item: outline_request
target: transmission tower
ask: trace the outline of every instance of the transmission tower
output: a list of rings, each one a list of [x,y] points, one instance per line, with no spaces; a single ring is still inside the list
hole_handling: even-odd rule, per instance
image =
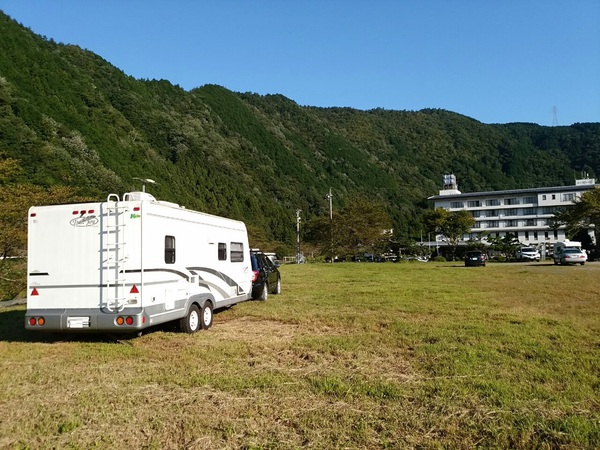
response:
[[[558,120],[557,107],[555,106],[553,106],[553,118],[552,125],[554,126],[558,126]]]

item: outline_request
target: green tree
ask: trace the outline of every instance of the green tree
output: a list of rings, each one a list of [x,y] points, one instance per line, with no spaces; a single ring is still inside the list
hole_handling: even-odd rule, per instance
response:
[[[384,205],[380,202],[369,199],[365,196],[360,195],[354,197],[349,201],[347,206],[338,211],[333,213],[333,218],[328,217],[318,217],[307,221],[304,234],[305,240],[318,246],[323,253],[330,255],[336,255],[351,256],[363,253],[380,253],[388,246],[391,233],[391,220]]]
[[[426,231],[437,235],[441,235],[443,241],[447,243],[451,248],[453,258],[455,257],[456,249],[464,234],[469,233],[475,224],[475,220],[469,212],[465,210],[455,211],[451,212],[443,208],[438,208],[426,211],[423,216],[423,221]]]
[[[593,223],[596,234],[598,233],[597,228],[600,224],[600,187],[593,190],[587,191],[574,201],[572,206],[561,211],[555,214],[554,219],[554,228],[564,225],[566,228],[566,233],[570,238],[582,231],[589,229]]]
[[[487,239],[490,249],[497,251],[508,257],[515,257],[516,253],[522,245],[521,243],[515,235],[510,233],[505,234],[507,235],[495,237],[489,236],[488,235]]]

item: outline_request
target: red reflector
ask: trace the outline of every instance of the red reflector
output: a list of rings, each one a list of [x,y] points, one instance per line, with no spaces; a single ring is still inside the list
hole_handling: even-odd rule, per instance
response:
[[[130,316],[129,315],[126,319],[126,324],[128,325],[132,325],[134,321],[132,317]]]
[[[130,291],[131,294],[138,294],[139,292],[138,287],[137,289],[136,285],[133,285],[133,286]]]
[[[36,213],[32,213],[31,212],[30,217],[36,217],[37,214]]]
[[[36,288],[33,288],[32,293],[31,291],[31,296],[38,296],[39,294]]]
[[[94,212],[94,210],[88,210],[88,214],[93,214]]]
[[[135,207],[134,206],[133,211],[137,211],[136,212],[140,210],[140,207]]]
[[[31,326],[35,326],[36,324],[36,319],[33,317],[29,319],[29,323]]]

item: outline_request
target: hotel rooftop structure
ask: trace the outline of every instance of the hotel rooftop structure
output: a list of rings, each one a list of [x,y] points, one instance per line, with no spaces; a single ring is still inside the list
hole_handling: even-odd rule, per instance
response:
[[[521,189],[467,193],[462,193],[458,190],[455,175],[444,175],[444,185],[437,195],[428,198],[436,208],[443,208],[450,211],[467,210],[472,214],[476,222],[469,235],[464,237],[465,241],[479,238],[482,232],[487,232],[492,236],[500,237],[509,233],[515,235],[522,244],[550,250],[552,243],[566,239],[564,228],[555,230],[551,228],[552,220],[555,212],[569,206],[585,192],[600,186],[595,183],[595,179],[586,179],[576,180],[575,185],[539,188]],[[595,243],[593,224],[587,232]]]

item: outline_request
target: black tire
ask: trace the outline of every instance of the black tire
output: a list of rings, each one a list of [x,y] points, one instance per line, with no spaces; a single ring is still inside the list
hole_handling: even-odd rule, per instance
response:
[[[258,296],[258,300],[262,301],[266,301],[268,298],[268,284],[265,282],[262,287],[260,295]]]
[[[277,295],[281,294],[281,280],[279,276],[273,290],[271,292],[272,294]]]
[[[197,332],[200,328],[201,324],[201,318],[200,311],[197,305],[193,303],[190,307],[186,316],[181,319],[179,325],[181,331],[185,333],[190,334]]]
[[[206,301],[202,309],[200,318],[201,324],[201,328],[205,330],[209,329],[212,325],[213,319],[213,310],[211,302]]]

